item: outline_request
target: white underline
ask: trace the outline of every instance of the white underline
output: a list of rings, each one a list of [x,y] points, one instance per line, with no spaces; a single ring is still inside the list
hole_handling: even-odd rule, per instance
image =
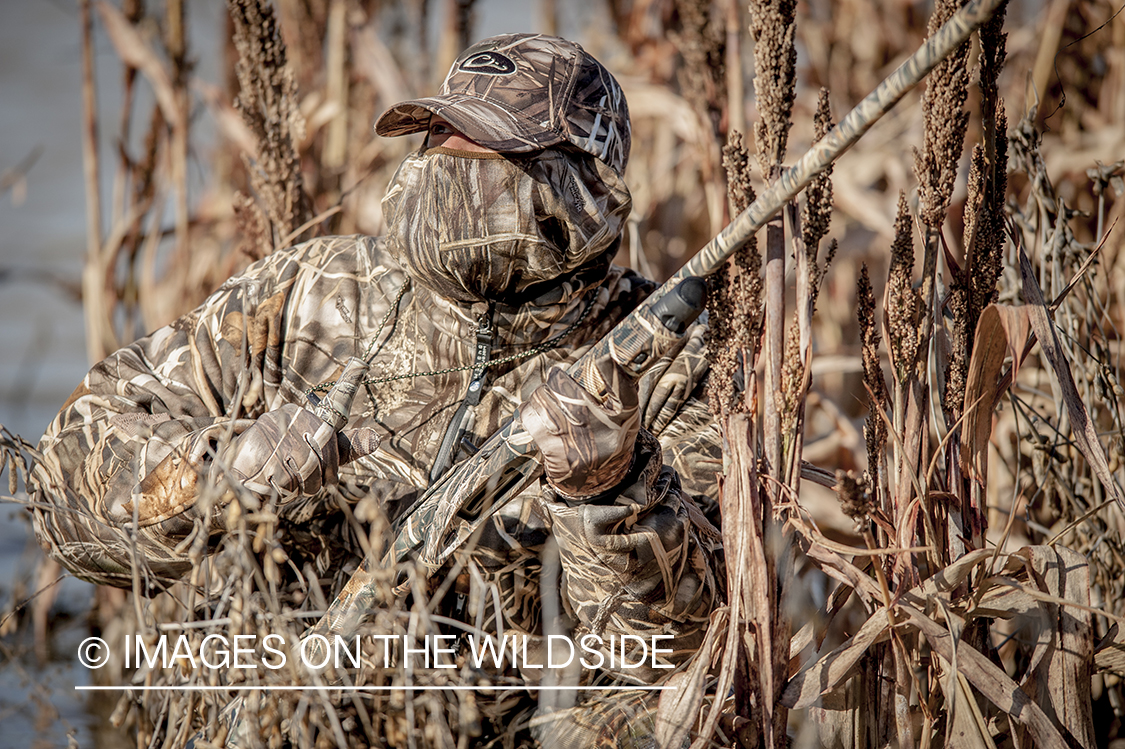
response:
[[[522,690],[537,691],[587,690],[594,691],[651,691],[679,688],[665,685],[657,686],[513,686],[508,685],[498,686],[310,686],[291,685],[269,686],[219,686],[182,685],[178,686],[74,686],[75,691],[115,691],[120,690],[143,691],[307,691],[339,691],[354,692],[377,691],[517,691]]]

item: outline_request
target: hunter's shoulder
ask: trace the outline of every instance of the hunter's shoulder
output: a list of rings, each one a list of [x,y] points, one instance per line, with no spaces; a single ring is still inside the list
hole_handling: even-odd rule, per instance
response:
[[[303,274],[316,276],[328,272],[334,274],[352,274],[362,277],[367,277],[384,272],[389,266],[389,257],[384,248],[385,244],[382,238],[364,235],[318,237],[296,245],[278,250],[253,263],[239,273],[231,277],[223,286],[228,287],[242,285],[248,281],[274,279],[289,279]]]
[[[381,265],[388,256],[386,251],[384,237],[355,234],[317,237],[282,251],[297,260],[321,265],[334,265],[364,267],[374,264]]]

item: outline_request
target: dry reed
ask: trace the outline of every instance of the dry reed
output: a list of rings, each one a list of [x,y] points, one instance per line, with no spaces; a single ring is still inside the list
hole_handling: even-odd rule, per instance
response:
[[[930,76],[925,93],[883,142],[862,141],[833,186],[825,176],[765,232],[765,262],[753,241],[711,283],[711,403],[731,451],[722,485],[729,606],[718,615],[695,682],[734,699],[705,702],[690,740],[749,746],[1020,745],[1106,745],[1119,729],[1094,732],[1094,708],[1124,714],[1125,514],[1114,502],[1125,476],[1121,332],[1125,322],[1125,245],[1112,220],[1125,214],[1121,164],[1088,164],[1082,149],[1125,120],[1125,54],[1098,39],[1125,39],[1122,18],[1082,40],[1111,14],[1107,3],[1089,3],[1038,41],[993,22],[982,30],[975,90],[968,44]],[[228,145],[227,166],[216,164],[208,200],[188,200],[182,162],[191,136],[191,72],[179,4],[166,8],[160,39],[136,31],[154,19],[140,3],[83,5],[89,239],[84,286],[92,358],[189,309],[249,258],[236,252],[236,236],[253,258],[314,231],[380,231],[378,197],[407,145],[372,140],[368,127],[381,106],[432,89],[435,70],[416,66],[402,49],[428,49],[425,4],[407,14],[397,45],[384,43],[374,4],[284,0],[275,19],[267,3],[233,1],[238,99],[205,98]],[[629,176],[636,200],[628,251],[634,262],[664,276],[712,231],[723,215],[721,162],[733,214],[754,198],[749,151],[729,128],[746,110],[731,92],[740,11],[727,4],[669,2],[608,5],[634,69],[623,79],[634,115],[634,154]],[[270,510],[233,504],[229,535],[215,555],[193,546],[193,576],[162,595],[104,604],[105,637],[180,631],[190,636],[280,633],[294,640],[346,580],[342,561],[381,541],[386,520],[375,506],[341,507],[348,538],[326,539],[314,528],[281,527]],[[759,181],[774,180],[790,143],[824,136],[829,94],[805,95],[819,85],[849,103],[868,92],[926,32],[911,6],[857,0],[841,4],[813,2],[799,19],[793,2],[752,3]],[[504,718],[530,705],[524,697],[433,693],[355,698],[320,690],[245,700],[244,715],[263,746],[516,746],[527,740],[526,724]],[[223,686],[287,683],[297,672],[123,670],[117,664],[102,674],[109,683],[213,686],[216,692],[125,695],[112,717],[143,745],[177,747],[206,724],[206,741],[222,743],[219,713],[234,695]],[[138,151],[121,146],[113,190],[98,191],[97,143],[111,126],[97,115],[90,27],[96,17],[109,30],[129,93],[141,78],[157,93],[150,111],[127,94],[117,135],[145,123]],[[364,633],[417,636],[440,629],[422,579],[407,611],[393,604],[387,571],[386,603]],[[370,684],[424,684],[427,676],[385,667],[368,651],[361,669],[324,676]],[[455,2],[437,45],[445,59],[472,33],[472,2]],[[1022,81],[1002,70],[1032,66],[1039,102],[1007,133],[1005,106],[1019,112]],[[22,481],[32,446],[2,432],[9,479]],[[1059,333],[1055,363],[1025,336],[1032,317]],[[835,585],[790,637],[803,589]],[[1040,128],[1065,87],[1070,96],[1058,119],[1063,134],[1043,137]],[[809,51],[808,88],[796,86],[796,39]],[[956,187],[967,132],[974,138],[963,199]],[[835,488],[838,504],[817,506],[815,482]],[[820,249],[825,241],[842,249],[829,274]],[[1032,64],[1058,55],[1058,82]],[[1036,306],[1019,248],[1046,303]],[[912,184],[901,153],[918,144]],[[447,683],[480,683],[481,674],[460,670]],[[1062,383],[1070,372],[1079,404],[1066,402]],[[929,31],[958,5],[941,1]],[[786,287],[786,235],[796,280]],[[1075,437],[1083,413],[1094,441]],[[1106,82],[1090,79],[1095,64],[1106,66]],[[865,441],[848,436],[862,416]]]

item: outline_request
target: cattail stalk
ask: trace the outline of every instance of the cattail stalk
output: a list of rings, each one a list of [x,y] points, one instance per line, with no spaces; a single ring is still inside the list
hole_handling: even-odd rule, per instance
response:
[[[173,184],[175,208],[175,235],[177,254],[182,255],[187,249],[190,216],[188,199],[187,170],[189,99],[187,87],[187,71],[185,23],[183,0],[168,0],[166,9],[167,33],[167,46],[171,62],[171,82],[175,104],[174,119],[171,123],[171,139],[169,152],[170,164],[170,177]]]
[[[726,40],[725,47],[727,95],[728,132],[746,132],[745,122],[744,83],[742,64],[741,25],[738,0],[725,0],[725,26]]]
[[[785,457],[784,480],[796,496],[800,485],[806,395],[811,383],[811,367],[812,321],[821,280],[835,253],[836,243],[831,243],[824,269],[819,265],[819,246],[830,225],[832,208],[831,166],[813,179],[807,187],[805,205],[799,213],[795,202],[788,203],[785,213],[797,266],[796,275],[796,319],[786,346],[782,372],[783,405],[781,419],[783,440],[782,453]],[[814,119],[814,143],[823,139],[832,127],[827,91],[821,89]]]
[[[766,457],[769,473],[777,478],[783,475],[782,456],[780,403],[784,341],[785,296],[784,281],[785,269],[783,216],[779,214],[766,225],[765,310],[765,383],[763,421]],[[769,491],[775,501],[779,499],[779,491],[776,485]]]
[[[287,48],[281,36],[273,7],[258,0],[229,0],[229,9],[233,23],[235,44],[239,55],[236,69],[239,85],[236,107],[257,140],[256,163],[251,163],[244,153],[254,190],[260,197],[271,224],[273,244],[277,246],[295,230],[305,225],[311,216],[311,205],[304,187],[297,146],[303,135],[304,121],[297,103],[295,79],[287,58]]]
[[[905,194],[900,192],[894,228],[894,237],[890,254],[885,322],[893,383],[893,409],[892,422],[895,433],[905,436],[907,404],[910,396],[912,379],[916,370],[920,312],[920,300],[913,286],[914,250],[913,235],[914,229]],[[897,440],[893,447],[893,475],[897,483],[902,474],[906,457]],[[897,518],[897,507],[886,506],[887,511]]]
[[[922,99],[925,122],[924,144],[921,152],[915,150],[915,172],[919,182],[922,222],[925,228],[922,280],[922,302],[918,355],[908,398],[904,438],[906,445],[905,456],[896,479],[897,504],[904,508],[910,499],[911,483],[908,472],[923,475],[928,462],[929,400],[929,382],[934,366],[942,366],[930,357],[937,300],[935,296],[936,274],[942,227],[952,194],[964,141],[968,118],[964,105],[967,98],[968,72],[966,66],[970,43],[966,40],[934,68]],[[961,4],[958,0],[938,0],[928,23],[931,37],[955,14]],[[928,516],[931,512],[928,496],[921,496],[923,509]]]
[[[348,42],[346,18],[347,4],[344,0],[332,0],[328,15],[326,48],[327,100],[337,103],[339,110],[328,125],[321,157],[322,164],[330,173],[335,173],[345,166],[347,156],[349,75],[347,70],[348,52]]]
[[[759,167],[770,184],[775,183],[780,176],[790,128],[795,82],[795,0],[756,0],[750,4],[751,32],[755,40],[755,90],[760,118],[755,127]],[[766,458],[771,474],[780,479],[784,474],[782,448],[780,403],[784,349],[785,289],[785,237],[783,216],[780,212],[766,226],[766,266],[765,279],[766,303],[765,342],[766,364],[763,421]],[[775,484],[769,493],[774,502],[779,500],[779,487]]]
[[[87,222],[87,254],[82,277],[82,285],[88,359],[92,363],[99,361],[116,348],[116,341],[108,315],[107,282],[107,264],[102,256],[102,234],[99,174],[97,102],[94,70],[93,47],[93,24],[89,0],[82,0],[80,7],[82,31],[83,129],[83,163],[86,186]]]

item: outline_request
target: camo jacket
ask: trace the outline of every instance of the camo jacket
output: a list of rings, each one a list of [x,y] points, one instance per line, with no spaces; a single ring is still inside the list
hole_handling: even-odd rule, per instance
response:
[[[480,445],[544,380],[549,369],[575,360],[653,290],[653,283],[613,265],[589,283],[576,276],[532,303],[516,307],[451,302],[414,283],[388,258],[381,239],[360,236],[323,238],[269,256],[227,282],[199,308],[117,352],[92,368],[46,431],[39,446],[44,458],[33,476],[35,530],[41,545],[76,575],[96,583],[127,587],[134,584],[132,540],[109,510],[129,499],[134,486],[176,445],[209,426],[260,415],[288,403],[307,404],[306,390],[337,377],[348,358],[363,353],[374,338],[370,380],[353,403],[349,426],[370,426],[383,437],[379,451],[339,468],[339,494],[352,505],[373,496],[391,519],[402,514],[431,482],[430,469],[451,418],[465,396],[477,347],[478,321],[490,315],[493,329],[492,359],[527,353],[581,321],[561,345],[490,368],[481,402],[471,409],[466,442]],[[504,627],[534,633],[540,629],[539,556],[549,534],[557,539],[562,605],[579,629],[601,634],[655,632],[676,635],[673,662],[699,645],[709,614],[722,600],[721,548],[710,517],[721,456],[718,432],[700,396],[706,371],[702,325],[695,325],[682,352],[653,366],[640,385],[643,428],[631,481],[611,496],[572,506],[534,485],[490,522],[472,556],[482,579],[496,588]],[[135,533],[146,579],[170,584],[192,567],[184,549],[201,520],[184,512]],[[292,500],[279,511],[293,529],[306,529],[320,568],[341,564],[331,553],[348,523],[324,520],[339,515],[336,501],[319,495]]]

